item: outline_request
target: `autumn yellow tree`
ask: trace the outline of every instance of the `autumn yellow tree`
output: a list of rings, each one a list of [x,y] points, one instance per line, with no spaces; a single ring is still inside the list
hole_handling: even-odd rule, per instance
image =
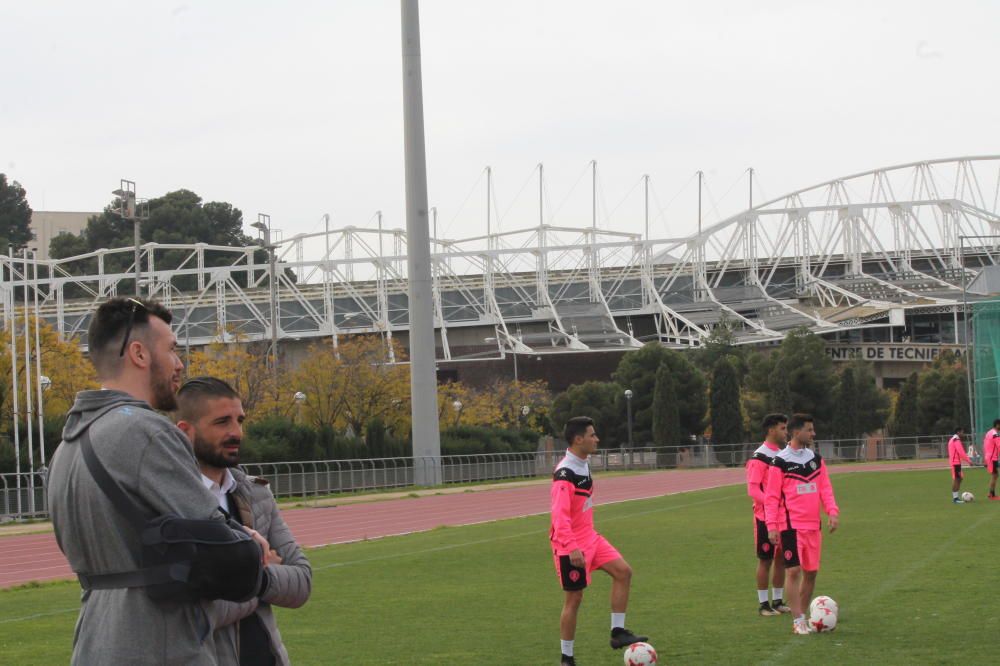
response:
[[[378,419],[400,437],[408,431],[409,397],[409,367],[398,362],[405,359],[405,351],[396,339],[389,342],[377,335],[351,337],[340,344],[337,352],[327,345],[313,345],[309,348],[308,361],[300,364],[290,375],[286,392],[303,392],[306,396],[303,411],[304,418],[315,427],[329,426],[351,430],[359,436],[364,435],[369,423]],[[393,355],[389,354],[389,344],[393,345]]]
[[[552,397],[545,383],[541,381],[518,381],[498,380],[486,388],[475,388],[459,382],[450,382],[439,387],[438,395],[439,419],[442,428],[466,425],[535,430],[540,433],[545,431]]]
[[[237,337],[230,342],[213,342],[205,348],[191,353],[187,373],[189,377],[202,376],[212,376],[225,380],[237,391],[248,418],[252,416],[261,417],[279,414],[287,415],[291,407],[291,395],[284,401],[281,388],[285,385],[283,370],[279,367],[276,371],[269,366],[267,354],[262,353],[261,347],[266,343],[246,342]],[[228,334],[227,339],[233,338]]]
[[[43,394],[43,407],[47,419],[58,419],[64,417],[73,403],[78,391],[99,388],[95,371],[80,349],[78,339],[61,340],[57,331],[43,320],[39,325],[39,339],[41,374],[49,378],[50,386]],[[12,414],[12,390],[10,339],[9,328],[3,330],[0,348],[0,389],[4,414]],[[19,409],[23,419],[26,402],[26,393],[24,341],[24,324],[22,318],[15,329],[16,342],[18,398]],[[29,318],[28,326],[31,355],[30,366],[27,370],[32,380],[32,401],[37,397],[34,326],[34,318]],[[9,427],[9,419],[4,418],[4,428]]]

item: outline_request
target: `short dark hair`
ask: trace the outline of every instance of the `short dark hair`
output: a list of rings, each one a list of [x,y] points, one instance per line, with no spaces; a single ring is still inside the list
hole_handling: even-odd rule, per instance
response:
[[[240,399],[239,395],[231,385],[219,378],[208,376],[202,376],[188,379],[179,389],[177,395],[177,409],[176,414],[177,420],[193,421],[200,418],[205,401],[216,398],[223,398]]]
[[[995,419],[993,423],[993,428],[1000,428],[1000,419]]]
[[[157,301],[149,301],[138,298],[115,297],[100,305],[93,315],[88,327],[88,351],[90,359],[101,378],[116,377],[121,368],[122,348],[126,331],[131,321],[130,336],[138,336],[149,325],[150,317],[157,317],[169,325],[172,320],[172,313]]]
[[[783,423],[787,424],[789,418],[785,415],[780,413],[772,413],[765,416],[762,422],[762,429],[765,434],[773,427]]]
[[[800,430],[804,427],[806,423],[814,423],[814,419],[812,415],[805,413],[797,413],[792,415],[788,422],[787,430],[791,433]]]
[[[586,416],[577,416],[569,419],[566,424],[564,430],[564,438],[570,447],[576,437],[585,435],[588,428],[595,425],[594,420]]]
[[[960,432],[964,432],[964,426],[959,425],[957,426],[956,426],[954,431],[956,435],[957,434]]]

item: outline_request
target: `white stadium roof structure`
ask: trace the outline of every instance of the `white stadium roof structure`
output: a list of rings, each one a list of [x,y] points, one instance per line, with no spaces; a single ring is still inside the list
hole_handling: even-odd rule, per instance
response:
[[[1000,264],[1000,154],[925,161],[872,170],[835,179],[768,201],[683,238],[654,239],[601,228],[543,225],[458,240],[432,239],[433,288],[439,359],[481,358],[506,354],[623,349],[657,340],[669,346],[696,346],[723,319],[734,325],[739,344],[779,341],[790,329],[803,326],[820,333],[870,326],[900,325],[907,311],[961,311],[964,284],[973,281],[982,267]],[[279,338],[297,340],[371,333],[405,336],[407,327],[406,237],[402,229],[345,228],[290,237],[277,243]],[[270,339],[268,267],[259,247],[146,244],[141,249],[142,293],[159,299],[175,310],[174,328],[196,346],[227,336],[247,340]],[[89,313],[106,297],[134,292],[133,267],[119,273],[103,271],[108,257],[117,254],[131,264],[131,246],[45,262],[27,263],[29,285],[37,285],[40,313],[66,337],[80,336],[84,346]],[[4,257],[2,292],[5,321],[22,305],[25,263]]]

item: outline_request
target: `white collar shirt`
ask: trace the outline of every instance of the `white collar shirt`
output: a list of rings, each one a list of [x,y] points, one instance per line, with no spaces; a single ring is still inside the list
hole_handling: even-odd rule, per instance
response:
[[[222,485],[221,486],[217,483],[203,474],[201,475],[204,486],[215,496],[220,508],[227,514],[230,510],[227,498],[227,494],[232,491],[236,484],[235,479],[229,469],[225,469]]]

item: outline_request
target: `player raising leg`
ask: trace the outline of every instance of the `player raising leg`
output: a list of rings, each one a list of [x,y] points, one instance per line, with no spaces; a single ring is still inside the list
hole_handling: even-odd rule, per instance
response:
[[[588,457],[597,451],[599,440],[594,429],[594,421],[588,417],[573,417],[566,423],[564,435],[569,446],[565,456],[555,469],[551,491],[551,525],[550,538],[555,564],[565,595],[560,621],[561,647],[561,665],[575,666],[574,644],[578,613],[584,590],[590,582],[592,570],[601,569],[612,577],[610,646],[616,649],[649,639],[634,634],[625,627],[625,617],[630,588],[632,569],[613,546],[593,528],[593,486]]]

